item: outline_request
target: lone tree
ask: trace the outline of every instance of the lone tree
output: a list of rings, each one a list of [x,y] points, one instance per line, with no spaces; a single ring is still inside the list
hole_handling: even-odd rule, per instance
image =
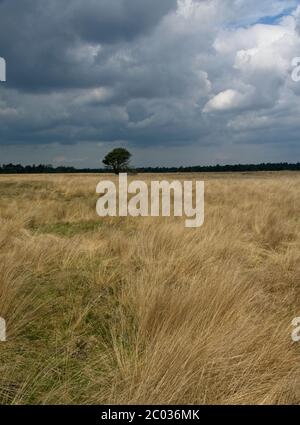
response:
[[[115,174],[119,174],[120,172],[127,171],[128,169],[131,156],[130,152],[123,148],[116,148],[105,156],[103,162],[107,168],[111,169]]]

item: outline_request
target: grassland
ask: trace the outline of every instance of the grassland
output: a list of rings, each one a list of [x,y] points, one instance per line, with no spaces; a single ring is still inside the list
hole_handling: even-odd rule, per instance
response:
[[[99,218],[95,211],[97,196],[94,190],[101,177],[94,175],[66,175],[0,176],[0,315],[7,320],[7,342],[0,344],[0,404],[95,404],[114,403],[279,404],[300,402],[300,344],[291,343],[291,320],[300,314],[300,220],[300,173],[260,173],[246,174],[168,175],[170,179],[204,179],[206,183],[205,225],[198,229],[186,229],[180,218]]]

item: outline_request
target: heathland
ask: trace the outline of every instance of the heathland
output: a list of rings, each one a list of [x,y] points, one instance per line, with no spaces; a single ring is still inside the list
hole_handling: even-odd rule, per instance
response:
[[[269,404],[300,403],[300,343],[293,343],[291,337],[293,317],[300,316],[300,190],[300,172],[265,173],[142,175],[130,177],[136,179],[204,180],[206,185],[205,202],[205,224],[200,228],[188,229],[183,226],[183,218],[99,218],[96,213],[96,185],[104,175],[0,175],[0,315],[7,321],[7,342],[0,342],[0,404],[79,404],[137,403],[157,404],[172,403]]]

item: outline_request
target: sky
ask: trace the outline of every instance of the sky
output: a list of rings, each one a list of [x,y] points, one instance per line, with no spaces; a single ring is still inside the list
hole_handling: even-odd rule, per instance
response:
[[[99,167],[105,154],[115,147],[125,147],[132,152],[134,166],[167,166],[300,161],[300,84],[291,79],[293,57],[300,57],[300,0],[177,0],[0,0],[0,54],[7,62],[7,81],[0,84],[0,163],[50,163],[56,166]]]

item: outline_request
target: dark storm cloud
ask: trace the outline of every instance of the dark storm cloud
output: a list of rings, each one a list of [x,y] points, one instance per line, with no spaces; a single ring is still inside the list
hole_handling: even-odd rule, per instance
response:
[[[237,144],[269,144],[290,150],[299,129],[300,97],[300,84],[293,83],[289,75],[291,60],[294,56],[300,56],[300,39],[297,29],[300,13],[300,8],[273,25],[255,25],[266,14],[276,16],[295,3],[291,0],[256,0],[252,2],[228,0],[177,0],[162,0],[0,0],[0,53],[7,61],[7,83],[0,86],[0,146],[14,145],[68,146],[79,144],[85,158],[84,143],[115,143],[121,141],[138,147],[181,146],[218,146],[227,152],[224,158],[230,157]]]
[[[72,2],[72,9],[70,12],[70,21],[72,26],[81,37],[90,42],[99,43],[110,43],[126,41],[130,41],[134,39],[139,35],[144,34],[156,25],[165,14],[176,7],[176,1],[172,0],[153,0],[146,2],[139,0],[88,0],[84,2],[76,0]]]
[[[115,73],[107,63],[114,52],[117,48],[109,45],[113,43],[126,43],[148,33],[155,27],[166,13],[176,6],[176,0],[154,0],[148,1],[132,0],[60,0],[3,0],[0,4],[0,54],[5,57],[10,67],[9,72],[8,87],[14,87],[26,91],[46,91],[57,89],[84,87],[90,87],[100,84],[105,84],[113,79]],[[101,45],[101,57],[97,56],[96,49],[94,56],[85,56],[84,51],[88,42],[91,51],[94,44]]]

